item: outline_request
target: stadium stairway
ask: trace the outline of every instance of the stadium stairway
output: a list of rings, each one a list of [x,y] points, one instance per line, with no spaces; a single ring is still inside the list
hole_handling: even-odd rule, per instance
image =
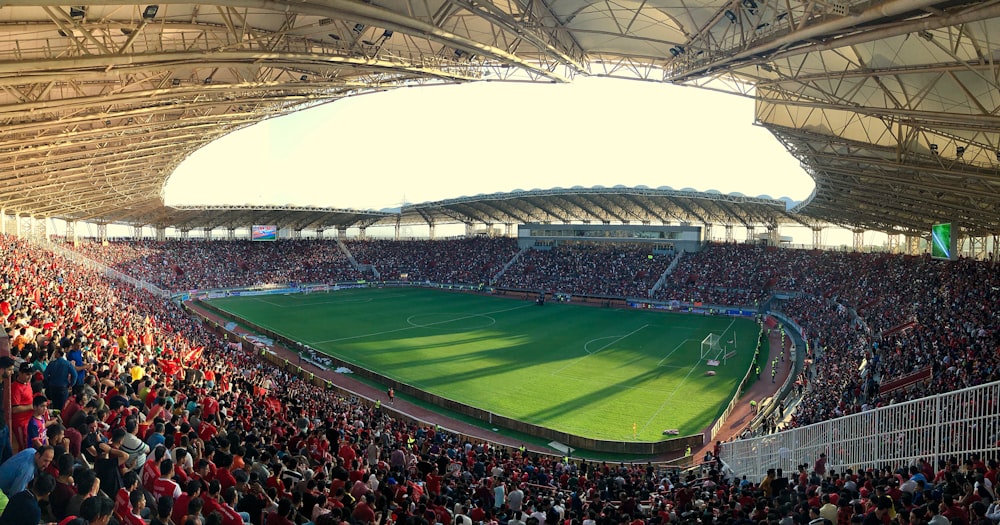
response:
[[[336,242],[341,251],[343,252],[355,270],[361,271],[358,262],[349,249],[342,241],[340,238],[336,238]]]
[[[508,269],[512,265],[528,250],[531,248],[527,247],[524,247],[515,254],[510,260],[506,262],[504,266],[492,277],[491,284],[499,281],[499,280]]]
[[[649,292],[650,298],[660,289],[661,289],[667,278],[674,270],[686,252],[682,251],[679,251],[673,261],[667,267],[653,286]]]

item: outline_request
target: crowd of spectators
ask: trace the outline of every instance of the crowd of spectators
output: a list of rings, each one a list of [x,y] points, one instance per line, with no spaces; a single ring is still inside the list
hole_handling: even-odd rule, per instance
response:
[[[223,240],[180,240],[152,241],[114,240],[106,243],[94,242],[82,242],[75,249],[85,255],[123,273],[146,281],[164,290],[176,291],[294,283],[327,283],[359,279],[364,276],[354,268],[336,242],[317,240],[279,240],[275,241]]]
[[[593,296],[646,298],[674,258],[674,254],[653,254],[649,247],[635,244],[588,243],[573,244],[563,244],[546,249],[532,249],[524,251],[495,284],[499,287]]]
[[[660,297],[668,296],[678,285],[708,290],[737,289],[767,297],[778,291],[793,295],[791,300],[771,302],[772,309],[782,310],[803,328],[803,336],[810,344],[815,363],[800,379],[807,386],[804,398],[789,424],[793,426],[803,425],[888,404],[1000,380],[1000,333],[997,329],[1000,304],[1000,276],[992,262],[967,259],[949,262],[933,260],[927,256],[777,249],[754,245],[714,244],[704,251],[683,258]],[[882,394],[879,384],[929,367],[930,380]]]
[[[517,239],[506,237],[471,237],[462,239],[401,241],[376,239],[366,240],[347,240],[345,244],[359,264],[372,266],[378,272],[380,280],[400,280],[475,285],[492,283],[493,279],[518,252]]]
[[[378,406],[319,387],[265,361],[256,353],[217,335],[171,303],[118,284],[33,245],[8,237],[0,237],[0,308],[11,344],[11,357],[0,358],[0,369],[12,401],[12,423],[0,437],[0,525],[46,523],[82,525],[100,523],[196,525],[289,524],[384,525],[469,524],[538,525],[564,520],[579,523],[596,518],[609,525],[653,514],[635,504],[676,481],[651,466],[615,465],[575,462],[460,439],[435,426],[419,425],[392,417]]]
[[[993,501],[998,465],[973,456],[941,465],[835,473],[814,465],[786,478],[778,471],[761,481],[727,480],[713,470],[704,479],[680,478],[648,465],[611,465],[558,459],[459,439],[439,428],[395,419],[379,407],[313,385],[212,332],[171,303],[118,284],[31,244],[0,236],[0,309],[11,344],[11,358],[0,358],[0,368],[12,401],[11,425],[0,432],[0,525],[44,523],[208,524],[465,525],[594,525],[683,523],[813,525],[942,525],[988,525],[1000,518]],[[801,326],[816,363],[794,424],[804,424],[915,396],[951,390],[1000,378],[997,319],[1000,278],[991,263],[966,260],[943,264],[923,257],[822,253],[720,244],[681,263],[688,282],[710,290],[785,291],[795,296],[780,307]],[[669,262],[637,250],[574,247],[519,256],[510,283],[536,275],[578,275],[573,293],[648,289]],[[369,260],[395,260],[396,271],[422,260],[423,278],[495,273],[514,246],[497,241],[492,247],[449,245],[428,255],[393,255],[401,247],[371,243],[356,250]],[[131,256],[141,257],[150,276],[179,260],[170,250],[113,244],[99,249],[107,261],[125,266]],[[903,374],[929,365],[934,370],[929,382],[885,400],[870,384],[876,378]],[[224,260],[205,252],[192,273],[217,285],[239,276],[214,267]],[[529,281],[531,286],[559,291],[560,281]],[[274,250],[280,243],[237,248],[247,250]],[[585,270],[599,266],[609,285]]]
[[[293,282],[320,283],[363,278],[476,285],[494,285],[510,288],[613,297],[647,297],[676,254],[653,254],[649,248],[634,244],[566,244],[550,249],[531,249],[520,254],[515,238],[470,237],[461,239],[400,241],[381,239],[346,240],[344,244],[359,266],[357,271],[335,241],[283,240],[268,243],[245,241],[114,241],[107,243],[83,243],[77,249],[82,253],[136,278],[168,290],[208,289]]]

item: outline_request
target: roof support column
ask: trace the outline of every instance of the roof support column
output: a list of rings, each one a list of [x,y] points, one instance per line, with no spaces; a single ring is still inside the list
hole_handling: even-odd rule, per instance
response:
[[[325,237],[325,229],[321,227],[317,227],[316,229],[315,227],[315,238],[318,240],[323,240]]]
[[[855,252],[859,252],[863,251],[864,245],[864,230],[858,229],[852,230],[853,236],[853,249]]]
[[[768,241],[770,246],[779,247],[781,244],[781,240],[779,230],[777,225],[769,225],[767,228],[768,237]]]
[[[180,232],[180,236],[181,240],[188,240],[189,236],[189,230],[187,229],[181,229]]]
[[[998,245],[1000,245],[1000,234],[994,234],[992,238],[992,247],[990,251],[990,259],[993,265],[997,265],[998,255]]]
[[[78,241],[79,241],[76,227],[78,222],[74,221],[66,221],[65,232],[65,237],[66,243],[70,243],[74,247],[78,246]]]
[[[515,224],[513,223],[505,223],[505,236],[509,238],[515,236],[516,234]]]
[[[140,224],[134,224],[132,227],[132,236],[135,241],[142,240],[143,236],[143,226]]]
[[[359,229],[359,239],[363,239],[362,240],[366,239],[366,229],[368,229],[364,226],[360,226]]]
[[[44,242],[48,242],[49,240],[47,233],[47,226],[45,218],[32,217],[33,226],[32,226],[34,238],[35,240]]]
[[[905,240],[906,247],[905,245],[904,253],[908,255],[919,255],[920,251],[919,247],[920,245],[920,237],[912,235],[906,235]]]
[[[889,234],[887,240],[887,248],[889,253],[896,254],[900,253],[900,234]]]
[[[337,227],[336,232],[337,230],[337,238],[341,240],[346,240],[347,236],[347,228],[345,227]]]
[[[812,227],[812,245],[813,249],[819,249],[822,245],[822,236],[823,228],[818,226]]]
[[[226,231],[226,239],[231,241],[236,239],[236,229],[232,227],[228,227]]]
[[[213,228],[207,226],[203,228],[204,232],[204,236],[205,240],[209,241],[212,240],[212,234]]]
[[[107,223],[99,223],[97,226],[97,233],[98,241],[102,243],[106,242],[108,240],[107,227]]]
[[[702,241],[713,241],[713,223],[705,223],[703,227],[703,237]]]
[[[15,214],[15,225],[16,235],[19,239],[23,237],[22,232],[22,223],[20,214]]]
[[[291,230],[290,235],[291,238],[297,240],[302,238],[302,229],[300,228],[295,228]]]
[[[166,239],[166,227],[155,227],[155,237],[156,241],[160,242],[164,242]]]
[[[746,225],[746,242],[751,243],[756,243],[755,234],[755,225]]]
[[[474,235],[474,228],[472,224],[470,223],[465,223],[465,235],[466,237],[470,237]]]
[[[429,239],[431,240],[435,240],[436,238],[436,224],[433,222],[429,221],[428,223],[429,231]]]
[[[725,243],[731,243],[735,242],[734,235],[734,228],[732,224],[725,224]]]
[[[398,216],[397,218],[394,227],[394,240],[398,241],[400,240],[401,226],[400,220]]]
[[[982,237],[969,237],[970,245],[970,256],[979,260],[987,260],[987,244],[988,238],[984,236]]]

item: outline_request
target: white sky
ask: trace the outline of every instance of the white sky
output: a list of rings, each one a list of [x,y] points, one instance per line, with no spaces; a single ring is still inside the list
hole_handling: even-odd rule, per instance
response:
[[[770,133],[754,124],[754,102],[746,97],[664,84],[601,78],[580,78],[569,84],[541,84],[486,82],[448,86],[415,87],[350,98],[264,122],[229,135],[196,152],[179,167],[166,185],[165,204],[300,205],[379,210],[399,207],[403,202],[416,203],[487,193],[575,186],[665,186],[805,200],[814,188],[813,181]],[[821,242],[828,245],[850,245],[851,233],[828,227]],[[811,232],[805,228],[783,227],[781,233],[799,244],[812,244]],[[867,232],[866,244],[883,243],[884,234]],[[425,236],[416,230],[403,236]]]
[[[385,93],[354,97],[259,124],[232,134],[198,151],[179,167],[166,185],[166,204],[288,204],[370,209],[398,207],[402,202],[417,203],[461,196],[524,189],[583,186],[659,186],[805,199],[813,189],[813,182],[770,133],[754,124],[754,107],[751,99],[691,88],[603,78],[581,78],[570,84],[485,83],[396,89]]]

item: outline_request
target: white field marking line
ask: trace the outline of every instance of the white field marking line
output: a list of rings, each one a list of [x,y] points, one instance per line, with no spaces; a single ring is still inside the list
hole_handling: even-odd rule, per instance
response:
[[[424,325],[412,325],[395,329],[371,333],[311,342],[306,344],[314,345],[358,339],[369,337],[382,335],[420,328],[425,328],[441,324],[445,324],[475,317],[480,317],[517,310],[534,306],[534,304],[524,304],[516,307],[470,315]]]
[[[593,353],[589,349],[589,345],[592,343],[608,339],[613,339],[619,336],[607,336],[605,337],[596,338],[586,342],[583,349],[588,354]]]
[[[425,328],[439,323],[423,324],[416,323],[412,319],[415,317],[430,315],[436,315],[434,314],[416,314],[407,318],[406,322],[413,327],[418,328]],[[491,316],[486,314],[480,314],[476,315],[470,315],[461,319],[476,317],[480,317],[485,318],[492,322],[489,324],[477,329],[483,329],[495,325],[497,321]],[[458,319],[450,319],[442,322],[452,322]]]
[[[685,344],[694,339],[685,339],[685,340],[677,344],[674,349],[673,349],[657,363],[657,367],[663,366],[663,362],[667,360],[668,358]],[[684,367],[675,365],[676,368],[686,368]]]
[[[639,431],[639,433],[645,432],[645,430],[664,408],[668,402],[669,403],[701,362],[699,359],[692,367],[670,395],[666,397],[657,410],[651,416]]]
[[[660,413],[669,401],[671,401],[674,396],[688,379],[701,362],[700,358],[691,368],[682,380],[671,394],[665,398],[663,402],[657,410],[647,421],[639,432],[643,432]],[[720,335],[720,339],[732,327],[735,322],[735,318],[734,317],[727,327]]]
[[[265,303],[275,307],[285,309],[283,308],[287,308],[290,306],[283,305],[269,301],[266,300],[259,297],[253,297],[254,300],[257,301]]]
[[[580,377],[563,373],[559,375],[559,380],[563,380],[587,383],[592,387],[595,385],[600,388],[611,388],[618,389],[623,391],[640,389],[651,394],[662,395],[666,395],[669,393],[665,390],[652,389],[647,385],[637,385],[617,384],[601,382],[595,383],[595,378],[592,376]]]
[[[578,361],[590,356],[594,355],[607,348],[636,333],[649,326],[649,324],[644,324],[644,325],[629,333],[621,336],[592,352],[589,352],[571,361],[562,367],[550,373],[553,377],[563,370],[577,363]]]
[[[309,307],[318,305],[333,304],[365,303],[371,302],[375,300],[374,298],[366,298],[362,299],[356,299],[338,300],[315,302],[306,302],[295,305],[284,306],[284,308],[290,308]]]

